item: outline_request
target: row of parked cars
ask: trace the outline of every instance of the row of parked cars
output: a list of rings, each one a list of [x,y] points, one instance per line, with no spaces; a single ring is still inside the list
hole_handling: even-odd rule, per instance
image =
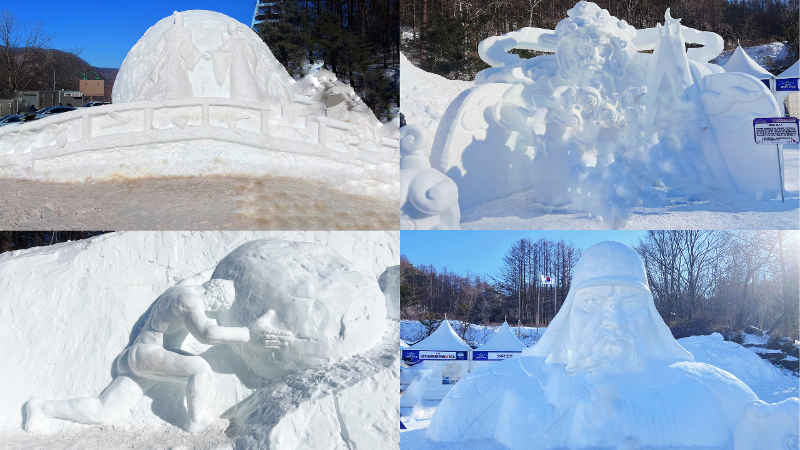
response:
[[[22,123],[49,117],[53,115],[71,111],[78,109],[79,108],[68,106],[51,106],[32,112],[22,114],[3,116],[5,117],[0,118],[0,127],[18,123]],[[90,102],[81,106],[84,107],[92,107],[101,106],[107,103],[103,102]]]

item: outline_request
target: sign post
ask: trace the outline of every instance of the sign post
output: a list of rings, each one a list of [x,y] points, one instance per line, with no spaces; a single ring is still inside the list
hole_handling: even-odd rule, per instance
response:
[[[784,193],[783,171],[781,166],[782,156],[782,144],[796,144],[800,143],[800,126],[797,118],[789,117],[783,117],[781,118],[757,118],[753,120],[755,143],[761,145],[776,145],[777,149],[779,176],[782,202],[785,202]]]

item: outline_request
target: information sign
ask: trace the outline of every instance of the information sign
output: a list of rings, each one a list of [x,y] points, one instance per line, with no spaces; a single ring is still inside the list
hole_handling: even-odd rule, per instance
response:
[[[800,129],[798,126],[798,118],[757,118],[753,120],[755,142],[758,144],[766,144],[770,145],[783,144],[795,144],[800,143]]]
[[[472,361],[497,361],[509,359],[517,358],[521,356],[521,351],[507,351],[503,352],[483,351],[472,351]]]
[[[438,360],[442,361],[453,360],[462,360],[466,361],[468,352],[466,351],[440,351],[418,350],[403,350],[402,355],[403,360],[414,362],[424,360]]]
[[[798,91],[798,78],[784,78],[782,79],[776,79],[776,91]]]

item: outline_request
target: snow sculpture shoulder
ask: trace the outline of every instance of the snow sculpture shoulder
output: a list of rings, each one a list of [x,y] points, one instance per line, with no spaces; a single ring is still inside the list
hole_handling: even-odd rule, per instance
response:
[[[588,248],[576,266],[570,291],[565,302],[538,344],[523,353],[521,358],[500,362],[475,370],[457,384],[444,399],[431,420],[427,435],[434,440],[447,441],[492,438],[513,450],[600,447],[628,448],[678,446],[717,446],[729,444],[735,437],[737,449],[758,448],[777,435],[783,443],[797,438],[796,422],[763,420],[766,416],[797,417],[796,402],[778,406],[764,405],[746,385],[729,373],[710,365],[693,362],[694,357],[675,341],[655,309],[642,262],[632,249],[616,242],[604,242]]]
[[[757,147],[744,124],[758,113],[763,117],[779,112],[766,87],[730,75],[708,61],[723,50],[722,37],[683,26],[666,11],[664,24],[639,31],[593,3],[580,0],[554,30],[527,28],[484,40],[479,47],[480,57],[493,67],[478,73],[475,87],[461,94],[450,106],[441,121],[431,151],[431,166],[451,176],[459,186],[461,208],[532,187],[537,200],[554,203],[572,202],[575,207],[601,217],[606,228],[623,228],[644,199],[664,202],[663,194],[655,188],[678,178],[689,178],[693,183],[757,194],[779,189],[773,169],[778,166],[771,153]],[[516,48],[555,53],[523,60],[507,51]],[[743,154],[760,154],[754,168]],[[697,43],[703,47],[685,50],[685,43]],[[638,51],[654,50],[652,56]]]
[[[459,229],[460,213],[458,202],[458,189],[454,181],[431,167],[424,150],[430,145],[430,135],[419,125],[409,125],[401,128],[400,191],[401,229]]]
[[[293,96],[293,81],[265,44],[253,31],[227,16],[212,11],[192,10],[181,12],[176,12],[152,26],[131,49],[122,64],[113,89],[112,98],[114,103],[163,99],[208,97],[227,98],[258,102],[271,101],[277,104],[289,104]]]

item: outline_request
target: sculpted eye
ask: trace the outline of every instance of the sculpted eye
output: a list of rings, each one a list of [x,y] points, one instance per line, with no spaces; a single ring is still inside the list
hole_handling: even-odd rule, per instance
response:
[[[604,46],[600,48],[599,55],[605,57],[610,55],[611,53],[611,49],[608,47]]]

